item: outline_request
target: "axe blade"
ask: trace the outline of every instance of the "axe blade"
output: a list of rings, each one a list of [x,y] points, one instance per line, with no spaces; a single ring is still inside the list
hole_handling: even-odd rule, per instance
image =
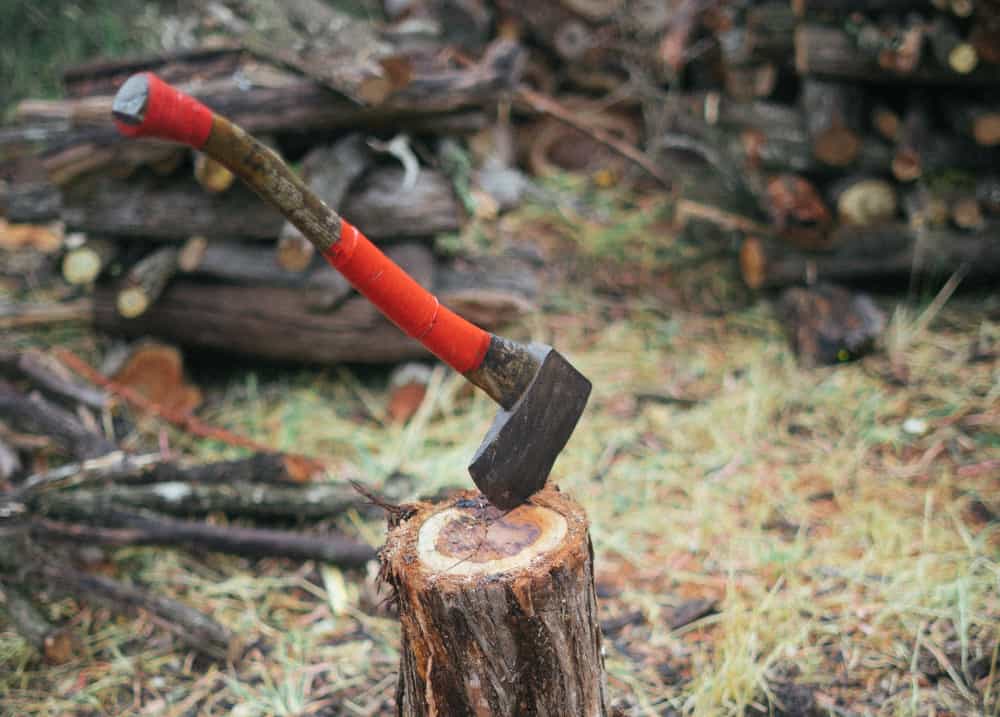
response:
[[[570,437],[586,405],[592,384],[558,352],[549,347],[534,377],[517,402],[508,410],[500,410],[468,468],[479,490],[497,507],[508,510],[518,506],[543,487],[554,462]]]

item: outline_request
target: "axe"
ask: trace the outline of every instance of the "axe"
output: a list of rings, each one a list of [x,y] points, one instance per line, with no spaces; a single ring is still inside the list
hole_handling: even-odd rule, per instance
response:
[[[524,344],[486,332],[443,306],[356,229],[320,200],[276,154],[237,126],[149,72],[131,76],[118,90],[111,110],[118,129],[126,136],[161,138],[186,144],[220,162],[279,210],[355,288],[406,333],[485,392],[501,407],[468,468],[477,487],[496,506],[507,511],[521,504],[544,485],[553,463],[573,432],[592,390],[590,382],[552,347],[536,343]]]

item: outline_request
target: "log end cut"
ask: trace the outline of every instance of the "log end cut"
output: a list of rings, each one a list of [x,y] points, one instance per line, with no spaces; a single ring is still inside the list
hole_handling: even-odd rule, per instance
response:
[[[760,240],[754,237],[747,237],[741,244],[739,256],[739,262],[743,279],[747,286],[751,289],[760,289],[766,281],[766,269],[767,261],[766,254]]]
[[[465,492],[439,505],[421,505],[414,515],[391,530],[381,559],[399,600],[403,637],[403,651],[397,696],[399,715],[473,714],[485,717],[531,714],[605,715],[604,677],[587,521],[581,507],[556,490],[543,490],[528,503],[504,514],[475,492]]]

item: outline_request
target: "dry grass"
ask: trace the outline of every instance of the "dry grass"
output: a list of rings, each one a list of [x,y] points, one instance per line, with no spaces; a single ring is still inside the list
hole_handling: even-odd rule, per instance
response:
[[[884,355],[830,369],[801,370],[764,303],[716,316],[687,310],[653,297],[690,297],[648,246],[638,267],[608,257],[600,226],[629,227],[615,241],[663,244],[665,261],[686,248],[638,216],[582,218],[580,253],[599,260],[607,285],[613,275],[640,277],[627,298],[569,288],[547,298],[548,313],[522,330],[559,346],[596,384],[590,409],[554,470],[554,480],[585,505],[591,519],[603,618],[639,609],[645,619],[606,636],[607,667],[613,700],[630,715],[802,714],[885,715],[1000,715],[997,645],[1000,620],[1000,370],[996,296],[954,298],[922,322],[914,312],[894,318],[892,362]],[[112,555],[115,572],[211,612],[223,623],[260,644],[238,668],[203,664],[144,618],[115,618],[99,607],[59,602],[51,610],[76,625],[85,656],[59,668],[41,665],[15,633],[0,622],[0,695],[7,714],[389,715],[399,648],[397,623],[380,609],[370,575],[344,574],[332,567],[130,548]],[[422,410],[403,428],[383,425],[384,374],[338,370],[272,372],[237,366],[222,385],[213,386],[203,417],[287,449],[324,456],[334,464],[331,479],[357,476],[376,486],[395,472],[415,476],[419,494],[469,483],[464,467],[494,412],[487,399],[468,393],[461,378],[438,370]],[[674,608],[698,597],[718,601],[718,612],[677,630],[668,620]],[[560,217],[530,213],[509,221],[529,222],[562,248],[571,239]],[[378,545],[384,526],[353,515],[338,526]],[[228,451],[170,431],[172,444],[208,458]],[[93,348],[86,333],[64,337]],[[904,361],[909,383],[895,380]]]

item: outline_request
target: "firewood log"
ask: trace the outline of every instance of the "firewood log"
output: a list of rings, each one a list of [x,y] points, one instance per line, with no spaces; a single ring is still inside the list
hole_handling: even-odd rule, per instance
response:
[[[868,225],[890,221],[896,217],[899,207],[896,188],[891,182],[879,178],[862,175],[848,175],[832,184],[828,190],[831,205],[836,208],[837,217],[842,223],[861,225]]]
[[[438,505],[421,504],[399,509],[380,556],[399,608],[403,645],[397,690],[397,710],[406,717],[477,714],[486,717],[512,717],[525,714],[567,714],[603,717],[608,713],[600,630],[597,620],[591,551],[584,512],[567,497],[551,489],[536,494],[529,503],[503,515],[469,491]]]
[[[1000,245],[995,238],[996,229],[989,225],[981,232],[966,234],[943,228],[914,229],[904,224],[885,224],[872,226],[843,225],[834,230],[829,252],[802,252],[792,250],[783,243],[759,237],[747,237],[740,250],[740,265],[744,280],[750,288],[780,287],[803,282],[828,281],[873,281],[881,279],[914,275],[941,276],[963,269],[968,271],[970,276],[995,277],[1000,271]]]
[[[172,246],[164,246],[156,249],[131,267],[120,285],[116,302],[119,313],[126,318],[134,318],[144,313],[157,300],[177,271],[178,249]]]
[[[240,183],[223,194],[207,194],[192,180],[166,180],[143,173],[126,181],[101,176],[76,183],[64,193],[61,215],[68,227],[97,235],[131,237],[146,240],[185,240],[193,236],[276,240],[284,221],[279,213]],[[458,230],[464,222],[463,212],[448,181],[435,170],[421,170],[414,188],[402,193],[403,172],[394,168],[374,170],[354,186],[342,205],[342,213],[368,236],[375,239],[429,236]]]
[[[63,258],[61,271],[64,279],[71,285],[92,285],[118,254],[118,247],[112,240],[104,238],[88,238],[83,244],[67,251]]]
[[[861,151],[862,140],[860,131],[863,91],[857,86],[841,83],[822,81],[808,78],[803,81],[800,98],[807,128],[814,154],[822,161],[833,166],[842,167],[850,165]]]
[[[972,72],[978,64],[978,54],[974,46],[962,38],[953,23],[945,17],[939,16],[934,21],[931,26],[928,38],[934,54],[941,66],[949,68],[955,72],[963,75]]]
[[[95,325],[113,333],[138,336],[153,335],[176,343],[299,363],[335,363],[342,362],[387,363],[428,356],[423,347],[385,319],[365,298],[347,298],[331,310],[317,311],[312,308],[313,297],[299,288],[208,283],[178,278],[171,283],[157,302],[146,312],[135,319],[125,319],[114,308],[112,292],[100,285],[95,293]],[[491,284],[502,288],[509,277],[490,275],[484,277],[467,306],[456,300],[454,309],[459,311],[476,310],[470,319],[497,318],[506,320],[521,313],[528,302],[522,299],[522,306],[512,305],[510,290],[490,292]],[[434,286],[444,304],[449,304],[449,293],[434,278]]]
[[[958,132],[972,139],[978,144],[984,146],[993,146],[1000,145],[1000,105],[980,105],[957,102],[950,106],[948,114],[953,128]]]

